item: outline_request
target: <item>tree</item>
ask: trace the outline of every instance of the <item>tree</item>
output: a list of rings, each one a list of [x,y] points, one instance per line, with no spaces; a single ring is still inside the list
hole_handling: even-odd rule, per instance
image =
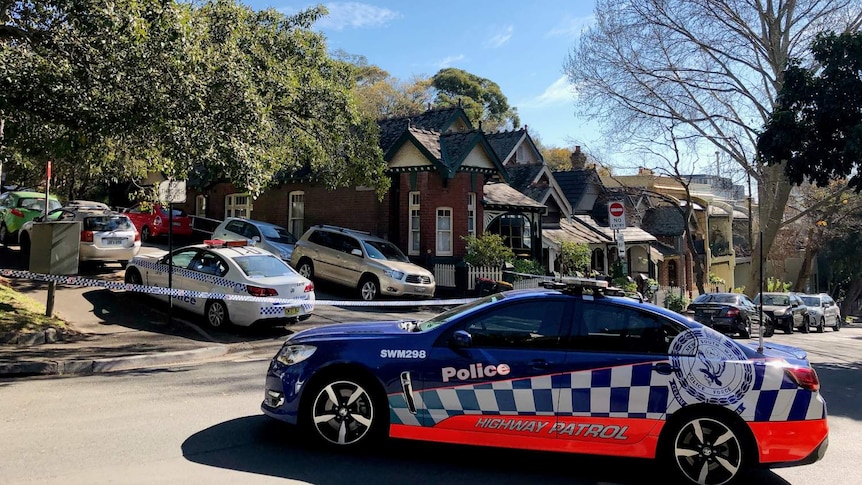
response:
[[[589,272],[592,253],[587,243],[576,243],[568,241],[561,242],[560,261],[560,273],[563,275],[575,275],[579,272],[584,273]]]
[[[571,170],[571,157],[572,151],[567,148],[553,147],[549,148],[545,148],[541,150],[542,155],[545,162],[551,170],[558,171]]]
[[[441,107],[461,105],[469,118],[475,125],[482,121],[484,131],[491,131],[507,127],[516,128],[520,126],[520,120],[517,113],[517,109],[509,106],[507,99],[501,92],[499,85],[489,80],[456,68],[446,68],[441,70],[431,78],[431,86],[436,90],[435,105]]]
[[[799,185],[808,180],[822,187],[828,185],[832,180],[850,177],[848,185],[862,191],[862,177],[858,174],[862,166],[862,79],[858,76],[862,68],[862,32],[819,35],[811,46],[816,68],[804,67],[801,60],[793,59],[784,74],[785,81],[780,90],[774,112],[758,140],[758,148],[768,164],[785,165],[785,170],[791,181]]]
[[[740,166],[757,183],[762,235],[755,243],[754,254],[762,247],[768,252],[782,223],[791,185],[784,172],[783,164],[763,164],[756,153],[757,135],[772,114],[777,94],[784,83],[784,70],[792,57],[804,58],[802,51],[818,33],[826,30],[855,31],[860,25],[860,9],[858,0],[801,0],[778,2],[741,2],[733,0],[598,0],[595,12],[596,23],[583,34],[578,45],[570,52],[565,68],[571,82],[579,87],[578,108],[580,112],[605,123],[609,144],[626,144],[633,133],[650,134],[660,133],[665,123],[676,124],[684,137],[695,136],[692,151],[705,153],[720,152]],[[756,280],[760,272],[760,259],[753,258],[751,268],[751,281]]]
[[[37,166],[52,158],[59,174],[66,173],[85,184],[143,177],[146,171],[160,171],[179,180],[194,172],[201,183],[226,179],[256,195],[279,175],[310,167],[313,181],[332,188],[353,185],[376,186],[381,196],[388,187],[374,121],[359,115],[353,91],[354,83],[349,64],[328,57],[323,36],[310,30],[314,22],[327,12],[321,6],[288,17],[273,10],[257,12],[232,0],[217,0],[196,4],[165,2],[161,0],[120,0],[107,4],[93,0],[56,0],[3,4],[3,20],[23,33],[0,44],[0,117],[6,118],[6,149],[17,162]]]
[[[404,116],[421,112],[431,105],[432,97],[430,81],[427,77],[417,76],[408,81],[401,81],[393,77],[386,71],[377,66],[369,64],[364,56],[347,54],[343,51],[336,51],[335,56],[351,65],[356,83],[355,92],[359,110],[362,115],[374,119]]]

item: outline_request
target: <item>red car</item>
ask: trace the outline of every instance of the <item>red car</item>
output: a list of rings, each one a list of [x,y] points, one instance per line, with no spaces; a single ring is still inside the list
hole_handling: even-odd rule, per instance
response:
[[[160,236],[167,236],[169,232],[169,215],[168,210],[157,204],[137,204],[123,212],[130,218],[140,234],[142,241],[147,241]],[[173,217],[172,219],[174,236],[188,237],[192,236],[192,230],[191,219],[183,210],[177,209],[173,209]]]

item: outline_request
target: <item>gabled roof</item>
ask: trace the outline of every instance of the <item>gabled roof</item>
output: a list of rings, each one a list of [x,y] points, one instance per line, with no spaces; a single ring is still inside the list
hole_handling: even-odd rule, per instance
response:
[[[540,164],[526,164],[524,165],[513,165],[505,167],[508,173],[510,185],[523,194],[539,202],[543,201],[550,190],[550,184],[539,186],[535,185],[535,181],[543,169],[544,165]]]
[[[508,174],[502,164],[489,145],[483,133],[477,129],[465,132],[452,132],[442,133],[430,130],[407,127],[389,149],[385,156],[386,161],[390,161],[406,143],[413,143],[430,163],[407,166],[390,167],[390,171],[396,172],[437,170],[444,178],[453,178],[458,171],[464,171],[482,173],[499,173],[504,179],[508,180]],[[463,163],[469,155],[478,146],[482,146],[493,168],[472,166],[464,166]]]
[[[579,206],[581,200],[585,194],[589,185],[597,183],[601,185],[601,180],[594,169],[575,169],[567,171],[554,171],[553,175],[568,200],[573,208]]]
[[[490,144],[499,158],[505,162],[526,137],[526,129],[515,130],[485,134]]]
[[[484,194],[483,205],[486,210],[490,209],[507,210],[517,210],[525,212],[545,212],[546,206],[522,194],[507,184],[498,182],[487,182],[483,188]]]
[[[404,131],[410,127],[443,133],[460,118],[467,126],[472,128],[472,125],[461,107],[444,108],[432,109],[424,112],[406,116],[381,119],[377,121],[380,134],[380,146],[385,156],[402,135]]]

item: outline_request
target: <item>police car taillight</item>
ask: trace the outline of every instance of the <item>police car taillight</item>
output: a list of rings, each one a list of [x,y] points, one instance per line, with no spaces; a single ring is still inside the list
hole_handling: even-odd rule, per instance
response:
[[[785,373],[801,388],[811,391],[819,391],[819,379],[815,370],[810,367],[794,367],[785,367]]]
[[[310,282],[305,286],[304,291],[306,293],[308,293],[314,291],[314,284],[311,282]]]
[[[277,296],[278,294],[277,290],[271,288],[255,287],[257,286],[247,285],[247,291],[250,295],[258,297],[264,297]]]

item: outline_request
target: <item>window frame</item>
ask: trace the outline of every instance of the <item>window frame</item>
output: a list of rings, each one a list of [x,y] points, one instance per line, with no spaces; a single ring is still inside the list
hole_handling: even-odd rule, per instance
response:
[[[478,236],[477,229],[477,192],[468,192],[467,207],[467,234],[470,236]]]
[[[248,219],[250,218],[253,210],[253,200],[248,192],[243,193],[234,193],[225,195],[225,218],[234,217]],[[239,198],[245,199],[245,203],[238,203],[235,201]]]
[[[420,191],[409,191],[408,196],[408,255],[417,256],[421,254],[421,195]]]
[[[435,255],[440,256],[452,256],[454,253],[454,233],[453,229],[454,213],[452,207],[437,207],[435,210]],[[448,212],[449,229],[441,229],[440,224],[441,211],[445,211]],[[441,234],[448,234],[448,240],[449,246],[448,250],[441,249],[440,245],[441,239],[440,240]]]
[[[297,238],[303,234],[305,230],[304,217],[304,201],[305,191],[291,191],[288,195],[288,221],[287,230]],[[302,208],[297,211],[295,208],[295,202]],[[297,212],[301,213],[298,215],[295,213]]]

